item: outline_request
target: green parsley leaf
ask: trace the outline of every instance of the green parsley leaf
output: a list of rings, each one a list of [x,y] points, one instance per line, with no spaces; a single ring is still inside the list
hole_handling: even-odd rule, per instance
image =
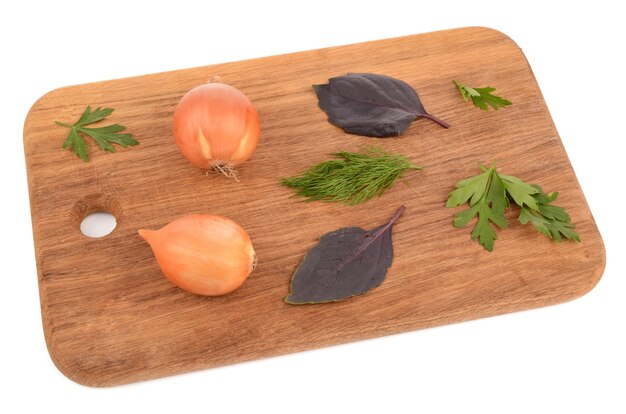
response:
[[[445,207],[455,207],[469,203],[469,209],[456,214],[452,225],[458,228],[465,227],[473,218],[478,217],[471,235],[473,240],[477,240],[488,251],[492,251],[497,235],[492,223],[501,228],[506,228],[508,224],[504,215],[504,210],[513,202],[521,208],[518,220],[523,224],[532,223],[535,229],[558,242],[565,238],[572,240],[580,241],[569,216],[563,208],[549,204],[559,196],[557,192],[546,194],[541,187],[529,184],[514,176],[498,174],[495,164],[489,168],[482,166],[482,173],[476,176],[459,181],[449,196]]]
[[[95,128],[89,128],[85,126],[103,120],[110,115],[114,109],[110,108],[98,108],[92,111],[90,106],[87,106],[85,110],[77,122],[72,125],[57,121],[56,124],[70,129],[70,133],[62,145],[63,149],[69,148],[84,161],[88,163],[87,145],[83,137],[85,135],[91,137],[98,145],[101,149],[110,152],[116,152],[116,148],[111,143],[117,144],[125,148],[129,146],[139,145],[139,142],[132,137],[132,134],[126,133],[121,134],[120,132],[127,128],[118,124]]]
[[[473,240],[477,240],[488,251],[492,251],[497,235],[490,222],[502,228],[506,228],[508,224],[504,215],[504,211],[508,205],[508,200],[506,196],[505,184],[496,171],[494,165],[480,175],[461,181],[456,185],[456,189],[450,193],[446,207],[455,207],[464,204],[469,200],[470,208],[456,215],[453,224],[457,228],[466,226],[473,217],[478,216],[476,224],[471,236]]]
[[[465,85],[455,80],[453,81],[458,88],[465,101],[467,101],[471,98],[475,106],[476,106],[485,111],[488,111],[488,105],[497,110],[501,107],[507,106],[512,104],[511,102],[501,97],[492,94],[496,89],[492,87],[478,88],[473,88]]]
[[[504,183],[506,190],[509,195],[518,206],[527,206],[535,210],[539,209],[534,195],[539,192],[535,186],[528,184],[516,177],[507,175],[500,175]]]
[[[531,222],[536,230],[558,242],[562,242],[562,236],[570,240],[581,241],[579,235],[572,229],[574,228],[569,215],[562,207],[550,205],[549,203],[555,200],[558,196],[558,192],[551,193],[546,195],[540,186],[534,186],[538,191],[534,196],[537,202],[538,208],[532,209],[526,206],[523,206],[518,219],[522,225]]]

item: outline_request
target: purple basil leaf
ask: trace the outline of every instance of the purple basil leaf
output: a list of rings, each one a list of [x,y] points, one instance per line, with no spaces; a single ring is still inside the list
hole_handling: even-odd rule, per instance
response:
[[[450,127],[447,123],[427,113],[414,89],[405,82],[388,76],[364,73],[349,73],[348,75],[330,78],[328,84],[318,85],[313,85],[319,101],[319,106],[328,116],[330,122],[342,128],[348,133],[376,137],[387,137],[400,135],[408,128],[412,121],[419,117],[424,117],[433,121],[446,128]]]
[[[326,234],[321,237],[319,243],[308,252],[292,278],[291,285],[291,293],[284,299],[289,304],[308,304],[338,301],[366,292],[382,283],[393,258],[393,249],[391,236],[392,226],[404,211],[405,207],[401,206],[388,223],[368,231],[358,227],[347,227]]]

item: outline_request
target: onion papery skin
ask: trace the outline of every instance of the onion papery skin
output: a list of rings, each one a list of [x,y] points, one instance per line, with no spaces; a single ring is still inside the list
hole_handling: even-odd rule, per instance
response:
[[[173,122],[173,132],[176,143],[182,155],[195,165],[203,169],[211,169],[222,166],[233,167],[238,166],[249,158],[255,150],[260,136],[260,123],[258,114],[252,102],[244,93],[229,85],[218,82],[211,82],[193,88],[182,97],[175,110]]]
[[[229,293],[241,286],[256,265],[256,256],[249,236],[243,228],[230,219],[216,215],[200,214],[192,214],[177,219],[158,230],[139,229],[139,235],[147,241],[153,250],[157,263],[166,277],[179,287],[195,294],[207,296],[217,296]]]

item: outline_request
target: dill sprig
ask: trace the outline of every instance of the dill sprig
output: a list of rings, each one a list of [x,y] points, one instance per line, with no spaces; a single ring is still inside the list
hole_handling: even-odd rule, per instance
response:
[[[389,153],[377,147],[368,146],[360,153],[342,151],[330,155],[336,158],[316,164],[299,175],[282,179],[282,184],[296,190],[296,194],[307,198],[311,201],[318,200],[336,202],[343,202],[350,205],[358,204],[383,194],[407,170],[421,170],[422,167],[414,164],[404,155]]]

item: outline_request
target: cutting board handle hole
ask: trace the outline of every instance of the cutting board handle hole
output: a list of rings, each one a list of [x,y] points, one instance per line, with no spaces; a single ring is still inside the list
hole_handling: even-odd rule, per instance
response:
[[[105,194],[92,194],[82,198],[73,207],[71,213],[71,219],[75,228],[81,232],[84,236],[92,238],[101,238],[110,234],[119,226],[122,215],[122,209],[120,203],[114,198]]]
[[[117,221],[114,215],[107,212],[95,212],[86,216],[82,221],[80,225],[81,232],[86,236],[93,238],[100,238],[109,235],[114,230],[117,225]]]

